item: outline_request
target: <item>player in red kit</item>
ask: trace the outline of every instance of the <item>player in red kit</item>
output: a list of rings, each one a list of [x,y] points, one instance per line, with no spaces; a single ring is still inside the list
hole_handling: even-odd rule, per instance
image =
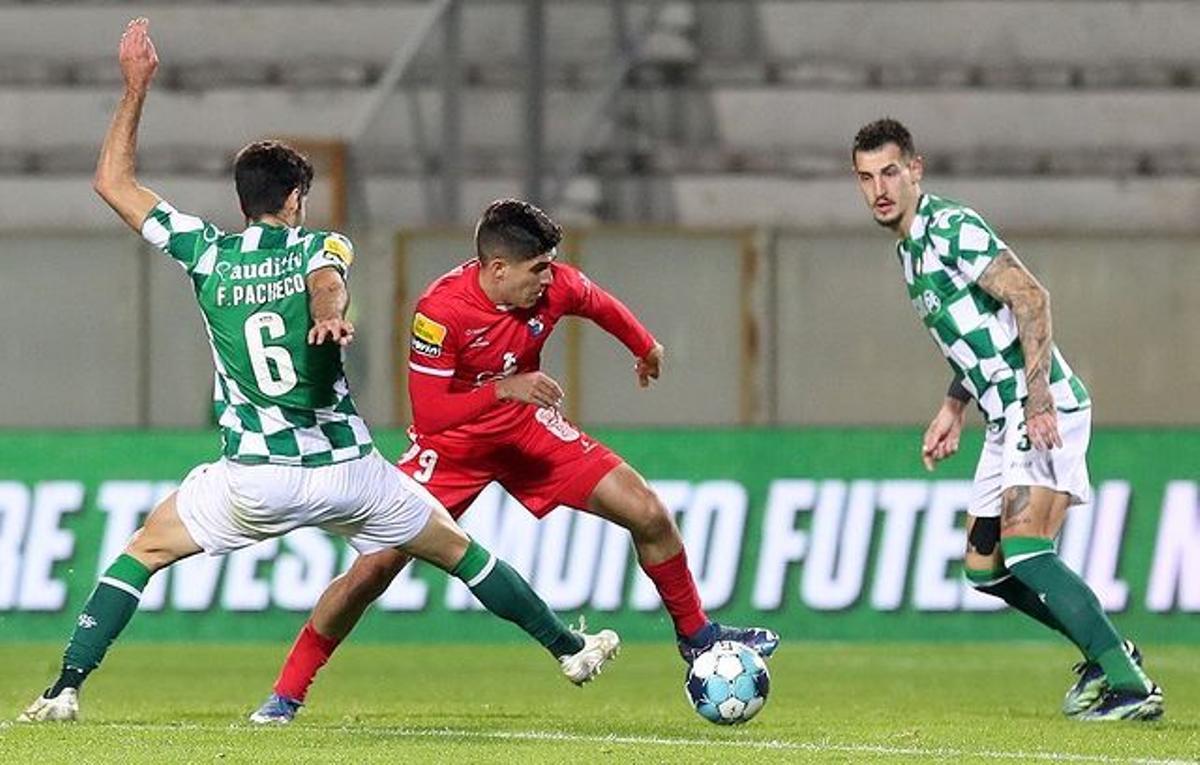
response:
[[[687,662],[717,640],[739,640],[769,657],[777,647],[778,635],[764,628],[735,628],[712,623],[703,611],[679,532],[669,511],[637,472],[604,445],[584,434],[561,415],[562,388],[539,369],[543,346],[559,320],[567,314],[589,318],[623,343],[637,359],[635,372],[642,388],[659,376],[664,350],[627,307],[572,266],[555,261],[563,230],[536,206],[516,200],[499,200],[485,210],[476,228],[476,257],[433,282],[418,301],[413,321],[408,375],[413,415],[411,448],[401,457],[398,468],[422,484],[458,518],[490,482],[497,481],[539,519],[561,504],[592,513],[630,530],[641,568],[654,584],[673,621],[681,654]],[[286,723],[293,718],[318,670],[372,602],[381,595],[408,560],[403,554],[376,554],[359,558],[347,573],[330,583],[294,644],[270,697],[250,719],[258,723]]]

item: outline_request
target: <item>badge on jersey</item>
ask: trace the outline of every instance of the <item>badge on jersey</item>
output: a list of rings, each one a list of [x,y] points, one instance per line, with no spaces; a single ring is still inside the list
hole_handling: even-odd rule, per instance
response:
[[[418,311],[414,317],[411,333],[411,347],[415,352],[431,358],[440,357],[447,330],[445,326],[427,317]]]
[[[341,263],[344,268],[349,268],[354,259],[353,251],[351,246],[347,240],[336,234],[330,234],[325,237],[323,248],[323,252]]]

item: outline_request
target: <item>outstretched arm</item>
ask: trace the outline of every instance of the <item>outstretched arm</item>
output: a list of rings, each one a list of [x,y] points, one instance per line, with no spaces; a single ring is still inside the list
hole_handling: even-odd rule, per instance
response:
[[[159,195],[137,183],[135,168],[138,129],[145,99],[158,64],[158,58],[153,44],[148,34],[148,19],[138,18],[129,23],[121,39],[119,47],[119,61],[125,84],[124,92],[105,137],[100,153],[93,185],[95,190],[131,228],[140,233],[144,219],[160,200]]]
[[[627,306],[594,283],[585,280],[586,289],[575,311],[579,315],[590,319],[625,345],[637,359],[635,370],[640,386],[646,387],[651,379],[658,379],[663,359],[663,348]]]
[[[1049,293],[1025,267],[1011,251],[1005,249],[987,267],[978,280],[979,286],[994,297],[1009,306],[1015,317],[1024,358],[1027,395],[1025,406],[1026,434],[1035,448],[1044,450],[1063,445],[1057,427],[1057,414],[1049,382],[1052,349],[1050,300]]]

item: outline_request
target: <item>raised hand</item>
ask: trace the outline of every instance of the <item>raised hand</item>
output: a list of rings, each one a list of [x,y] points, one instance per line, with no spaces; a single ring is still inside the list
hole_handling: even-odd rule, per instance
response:
[[[153,43],[148,34],[148,19],[140,17],[129,22],[120,40],[118,57],[123,77],[127,88],[131,90],[144,92],[148,88],[158,66],[159,60]]]

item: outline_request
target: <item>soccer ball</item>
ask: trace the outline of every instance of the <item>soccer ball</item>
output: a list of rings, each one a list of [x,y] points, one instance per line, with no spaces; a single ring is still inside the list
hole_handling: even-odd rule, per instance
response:
[[[689,701],[700,716],[716,724],[737,724],[747,722],[763,708],[769,692],[770,680],[766,665],[759,654],[742,643],[731,641],[719,641],[695,659],[687,675],[684,687]]]

